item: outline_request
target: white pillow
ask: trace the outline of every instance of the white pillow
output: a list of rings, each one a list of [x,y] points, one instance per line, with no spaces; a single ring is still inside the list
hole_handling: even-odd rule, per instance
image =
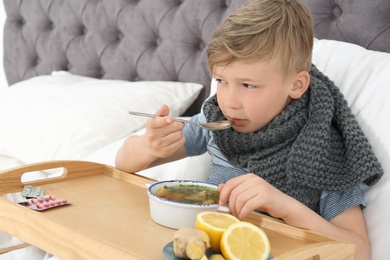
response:
[[[315,40],[313,55],[313,63],[339,87],[348,101],[352,111],[373,147],[375,153],[381,162],[385,172],[381,180],[365,192],[365,198],[368,206],[364,211],[367,226],[372,249],[372,259],[389,259],[390,253],[388,246],[388,241],[390,241],[390,221],[388,221],[390,214],[390,175],[390,123],[389,119],[390,113],[390,54],[381,52],[370,51],[356,45],[347,43],[329,40]]]
[[[25,163],[59,159],[80,159],[104,146],[128,135],[143,127],[145,123],[146,118],[129,115],[126,111],[133,110],[154,113],[163,104],[169,105],[172,116],[179,116],[190,106],[197,97],[203,86],[195,83],[165,82],[132,82],[116,80],[101,80],[64,73],[56,73],[49,76],[39,76],[16,84],[1,92],[0,93],[0,152],[20,160]]]

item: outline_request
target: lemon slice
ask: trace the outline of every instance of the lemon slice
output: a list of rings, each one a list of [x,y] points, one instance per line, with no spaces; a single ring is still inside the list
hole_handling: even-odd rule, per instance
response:
[[[235,223],[229,226],[223,234],[221,240],[221,249],[223,256],[227,259],[236,260],[243,259],[247,260],[258,259],[268,259],[270,252],[270,244],[267,236],[263,230],[259,227],[251,223],[242,221],[241,222]]]
[[[205,231],[209,235],[210,239],[210,243],[211,249],[215,252],[221,252],[220,243],[222,235],[229,226],[234,223],[240,222],[240,220],[232,215],[226,213],[212,212],[202,212],[197,214],[196,221],[196,228]]]

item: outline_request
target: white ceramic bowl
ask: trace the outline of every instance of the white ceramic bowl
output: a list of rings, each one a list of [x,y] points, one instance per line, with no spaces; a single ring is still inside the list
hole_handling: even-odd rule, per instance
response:
[[[151,218],[156,222],[164,226],[172,228],[177,229],[183,226],[190,227],[195,227],[196,216],[199,212],[208,211],[214,211],[229,212],[229,208],[215,204],[197,205],[171,201],[159,197],[154,194],[158,189],[164,186],[169,186],[181,184],[188,184],[203,185],[209,187],[216,187],[218,186],[208,183],[199,181],[183,180],[170,180],[164,181],[156,182],[150,185],[148,189],[150,212]]]

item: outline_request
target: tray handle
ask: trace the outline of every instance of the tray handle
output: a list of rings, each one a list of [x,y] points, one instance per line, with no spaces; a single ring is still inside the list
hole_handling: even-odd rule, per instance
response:
[[[77,178],[101,174],[105,167],[105,165],[97,163],[84,161],[64,160],[58,160],[56,161],[52,161],[29,164],[10,169],[4,171],[0,171],[0,191],[5,191],[10,190],[15,188],[18,189],[22,187],[27,184],[37,184],[57,182],[60,180]],[[41,171],[53,169],[58,169],[60,168],[64,169],[61,175],[57,177],[50,177],[45,179],[41,179],[27,182],[22,182],[22,175],[29,172]]]

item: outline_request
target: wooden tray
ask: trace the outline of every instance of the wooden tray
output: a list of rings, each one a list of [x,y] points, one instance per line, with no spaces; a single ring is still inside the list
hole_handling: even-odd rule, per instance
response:
[[[165,245],[171,241],[175,230],[167,228],[155,223],[150,217],[148,197],[145,184],[152,180],[133,174],[126,173],[109,166],[95,163],[80,161],[53,161],[23,166],[0,173],[0,229],[52,254],[65,259],[163,259],[162,252]],[[253,213],[246,220],[262,227],[269,237],[271,244],[271,251],[275,259],[354,259],[355,246],[315,232],[295,228],[261,214]],[[44,188],[46,194],[52,194],[59,198],[66,199],[72,204],[43,211],[35,211],[3,198],[3,194],[21,191],[26,184]],[[21,177],[24,173],[58,168],[63,170],[61,177],[47,179],[26,183],[21,183]]]

